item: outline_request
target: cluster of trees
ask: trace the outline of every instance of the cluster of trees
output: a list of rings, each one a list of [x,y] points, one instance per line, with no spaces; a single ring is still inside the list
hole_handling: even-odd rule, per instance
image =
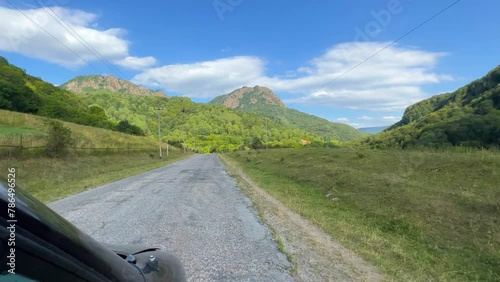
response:
[[[38,78],[28,75],[24,70],[9,64],[5,58],[0,57],[0,109],[15,111],[39,115],[62,120],[79,124],[126,132],[133,134],[144,135],[144,133],[130,126],[126,130],[122,130],[123,126],[120,127],[118,122],[113,122],[107,117],[106,113],[101,107],[95,106],[90,107],[86,104],[75,94],[57,87]]]
[[[447,146],[500,147],[500,67],[497,67],[484,77],[452,93],[436,96],[413,105],[406,110],[402,120],[384,132],[354,143],[360,145],[367,145],[373,148],[383,148],[394,147],[405,148],[413,146],[429,146],[436,147]]]
[[[335,123],[329,121],[315,116],[304,113],[294,109],[284,108],[278,106],[262,104],[252,104],[239,110],[256,114],[265,117],[274,122],[283,126],[306,131],[316,135],[320,136],[325,140],[330,140],[349,141],[369,135],[359,131],[352,127],[345,124]]]

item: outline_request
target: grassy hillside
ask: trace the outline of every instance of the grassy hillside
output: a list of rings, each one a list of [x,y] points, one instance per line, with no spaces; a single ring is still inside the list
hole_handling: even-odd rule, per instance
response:
[[[18,146],[23,138],[23,146],[28,147],[44,146],[46,141],[45,135],[46,135],[48,128],[45,122],[52,119],[33,115],[3,110],[0,110],[0,145],[13,145]],[[71,129],[74,138],[76,142],[73,146],[84,148],[155,148],[158,143],[154,139],[140,136],[134,136],[109,130],[66,122],[63,122],[65,126]]]
[[[194,103],[188,98],[176,97],[168,98],[139,96],[103,91],[95,91],[78,94],[89,105],[97,105],[105,110],[107,115],[116,121],[126,119],[137,125],[148,135],[157,138],[158,117],[156,108],[161,107],[161,129],[165,140],[172,144],[185,147],[203,153],[219,151],[232,151],[243,148],[261,148],[266,146],[266,139],[268,147],[303,147],[303,140],[310,142],[316,141],[320,142],[321,138],[303,130],[291,128],[270,121],[267,125],[267,136],[266,132],[266,120],[260,116],[231,109],[222,106]]]
[[[228,154],[224,155],[238,162],[245,172],[273,196],[341,242],[379,267],[381,271],[396,281],[500,281],[500,194],[498,188],[500,181],[500,153],[496,151],[414,151],[410,150],[360,151],[345,149],[282,149]]]
[[[387,131],[368,138],[358,143],[375,148],[400,147],[404,148],[412,146],[431,146],[435,147],[446,146],[464,146],[485,147],[500,146],[500,66],[489,72],[486,76],[471,83],[454,92],[433,97],[411,106],[406,110],[402,120],[391,127]]]

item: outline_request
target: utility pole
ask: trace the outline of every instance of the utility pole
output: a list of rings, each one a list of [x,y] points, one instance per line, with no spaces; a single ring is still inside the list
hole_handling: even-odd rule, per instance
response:
[[[268,148],[268,118],[266,118],[266,151]]]
[[[160,122],[161,118],[160,111],[161,110],[164,108],[159,107],[154,109],[158,111],[157,113],[158,121],[158,129],[159,147],[159,156],[161,160],[162,158],[162,149],[161,132]],[[167,147],[168,149],[168,144]],[[168,155],[167,156],[168,158]]]
[[[186,139],[186,135],[187,135],[185,131],[184,130],[184,134],[183,138],[184,136],[183,141],[183,149],[185,155],[186,153],[186,145],[185,147]]]

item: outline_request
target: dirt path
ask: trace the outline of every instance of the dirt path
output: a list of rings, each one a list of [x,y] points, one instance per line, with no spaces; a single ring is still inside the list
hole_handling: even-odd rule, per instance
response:
[[[274,231],[276,237],[283,242],[284,250],[291,258],[294,267],[292,271],[295,281],[380,281],[384,279],[375,269],[354,253],[341,245],[317,227],[311,224],[299,215],[291,211],[280,202],[272,197],[242,172],[235,162],[223,156],[222,160],[233,177],[237,178],[241,190],[253,201],[267,225]]]

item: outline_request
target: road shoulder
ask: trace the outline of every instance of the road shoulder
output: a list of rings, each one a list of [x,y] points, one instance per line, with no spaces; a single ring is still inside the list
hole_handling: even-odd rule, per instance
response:
[[[384,279],[375,269],[354,253],[343,246],[318,228],[287,208],[261,188],[244,173],[238,165],[223,155],[218,155],[232,177],[236,179],[239,187],[244,194],[252,200],[262,219],[274,233],[275,240],[294,266],[290,271],[296,281],[380,281]]]

